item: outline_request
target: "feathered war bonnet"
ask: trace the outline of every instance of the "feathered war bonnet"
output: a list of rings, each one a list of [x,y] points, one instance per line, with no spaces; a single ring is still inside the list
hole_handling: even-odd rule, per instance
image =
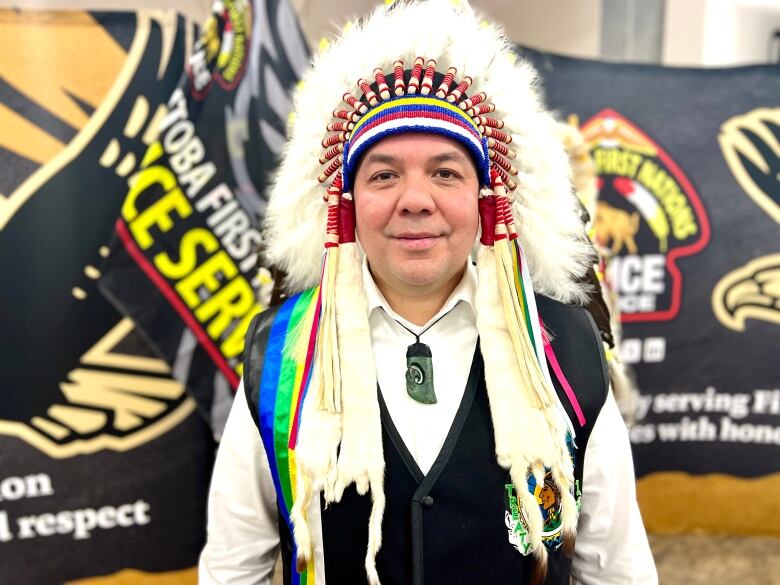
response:
[[[534,554],[539,579],[546,569],[547,548],[542,541],[542,512],[527,485],[531,477],[541,487],[548,473],[561,496],[563,541],[572,545],[578,516],[573,493],[573,468],[569,448],[572,429],[558,401],[544,357],[550,347],[535,307],[533,290],[564,302],[584,302],[589,291],[580,283],[593,259],[571,190],[568,159],[554,131],[554,120],[541,106],[535,91],[535,71],[516,57],[502,31],[480,19],[464,1],[432,0],[425,2],[397,2],[353,26],[318,55],[295,94],[290,135],[266,210],[266,260],[286,272],[286,289],[293,293],[319,284],[318,295],[297,338],[284,349],[300,364],[304,364],[302,413],[291,441],[298,467],[296,497],[291,513],[299,569],[313,562],[312,536],[307,512],[314,497],[322,491],[327,502],[339,501],[345,488],[354,482],[359,493],[372,495],[366,568],[370,584],[379,584],[375,561],[381,542],[385,499],[381,424],[365,294],[363,288],[350,182],[360,153],[385,135],[406,131],[443,133],[462,143],[473,155],[482,186],[479,201],[481,232],[477,255],[477,321],[493,423],[498,463],[509,471],[519,499],[523,526],[520,549]]]

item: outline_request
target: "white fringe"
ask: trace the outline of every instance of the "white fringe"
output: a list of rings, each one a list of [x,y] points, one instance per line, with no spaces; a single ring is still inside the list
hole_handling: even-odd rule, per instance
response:
[[[356,242],[342,245],[337,280],[336,311],[343,387],[342,398],[342,439],[338,463],[338,473],[335,491],[335,500],[339,501],[346,487],[354,482],[360,495],[366,494],[370,488],[372,496],[372,509],[369,524],[369,535],[366,559],[366,570],[372,585],[380,585],[376,569],[376,555],[382,543],[381,528],[385,505],[384,482],[384,457],[376,372],[368,322],[368,303],[363,287],[361,264]]]
[[[533,473],[538,485],[543,485],[546,468],[551,470],[553,479],[561,495],[564,531],[576,530],[576,504],[569,490],[573,482],[573,468],[566,444],[566,428],[553,403],[543,410],[532,407],[536,398],[520,370],[510,334],[507,328],[507,316],[504,310],[499,287],[499,277],[495,249],[480,245],[477,257],[478,283],[476,296],[477,324],[485,367],[485,377],[495,436],[497,460],[502,467],[508,469],[523,508],[529,531],[529,540],[537,560],[546,562],[546,550],[541,540],[543,523],[543,516],[535,496],[527,490],[527,473]]]
[[[338,450],[341,439],[341,414],[321,410],[318,406],[319,398],[315,389],[310,388],[304,400],[302,415],[295,452],[298,469],[297,480],[297,493],[290,515],[293,524],[295,541],[298,548],[298,563],[308,563],[312,558],[311,542],[312,538],[310,526],[307,516],[310,502],[321,490],[325,490],[326,501],[330,501],[327,496],[333,493],[332,483],[328,479],[335,476]],[[312,384],[319,374],[315,370],[312,374]]]

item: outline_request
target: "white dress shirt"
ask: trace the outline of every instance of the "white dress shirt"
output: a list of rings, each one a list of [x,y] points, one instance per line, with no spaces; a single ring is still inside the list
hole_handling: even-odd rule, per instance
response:
[[[469,264],[463,278],[439,312],[427,323],[419,327],[403,319],[390,308],[364,264],[363,277],[369,304],[369,324],[381,393],[396,429],[423,473],[428,472],[442,447],[463,396],[477,341],[476,318],[473,306],[476,287],[476,270]],[[276,496],[263,446],[240,385],[217,454],[210,491],[208,510],[208,541],[200,558],[199,583],[230,585],[269,585],[279,543]],[[636,500],[633,464],[627,431],[611,392],[591,432],[584,459],[582,505],[571,573],[575,585],[657,585],[657,575]],[[419,339],[431,347],[437,404],[420,404],[407,395],[405,382],[406,348],[416,339],[395,320],[418,334],[435,322]],[[319,508],[313,508],[312,521],[315,549],[322,546]],[[317,583],[325,583],[321,568],[317,572]]]
[[[414,325],[393,311],[375,284],[364,261],[363,277],[369,308],[369,324],[379,387],[394,425],[423,474],[427,474],[441,450],[463,397],[477,341],[476,317],[472,303],[476,290],[476,271],[470,263],[462,279],[440,310],[423,326]],[[406,390],[406,351],[408,346],[415,342],[415,336],[407,331],[398,323],[418,334],[424,331],[419,340],[431,348],[435,394],[438,401],[434,404],[422,404],[410,397]]]

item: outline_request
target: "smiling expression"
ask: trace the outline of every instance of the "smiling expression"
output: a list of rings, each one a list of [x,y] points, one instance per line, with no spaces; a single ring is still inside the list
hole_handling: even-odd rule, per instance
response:
[[[479,185],[475,166],[468,151],[456,141],[435,134],[407,133],[386,138],[370,148],[362,157],[354,181],[357,236],[366,254],[371,271],[380,289],[388,287],[401,294],[414,295],[438,293],[449,287],[448,294],[459,281],[478,230],[478,197]]]

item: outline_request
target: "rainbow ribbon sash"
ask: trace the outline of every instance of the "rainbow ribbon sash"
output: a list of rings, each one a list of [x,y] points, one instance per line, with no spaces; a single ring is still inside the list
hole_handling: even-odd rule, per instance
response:
[[[311,369],[311,350],[303,363],[296,362],[287,346],[288,340],[292,339],[302,331],[308,331],[306,321],[314,312],[311,308],[319,302],[319,289],[315,288],[298,294],[290,298],[279,308],[271,326],[264,356],[262,375],[259,385],[258,411],[261,435],[278,498],[279,509],[292,534],[290,514],[296,494],[296,474],[295,443],[301,408],[305,394]],[[302,573],[296,573],[295,566],[297,548],[293,539],[291,576],[293,585],[315,585],[315,574],[312,560]]]
[[[548,367],[548,362],[572,406],[581,427],[585,425],[586,421],[584,414],[574,391],[564,373],[555,354],[551,343],[543,329],[544,325],[538,311],[531,283],[531,278],[524,252],[519,240],[515,239],[510,248],[512,255],[516,290],[518,291],[518,300],[523,312],[526,327],[538,361],[545,378],[552,388],[553,384]],[[575,431],[560,402],[558,406],[572,436],[576,436]]]

